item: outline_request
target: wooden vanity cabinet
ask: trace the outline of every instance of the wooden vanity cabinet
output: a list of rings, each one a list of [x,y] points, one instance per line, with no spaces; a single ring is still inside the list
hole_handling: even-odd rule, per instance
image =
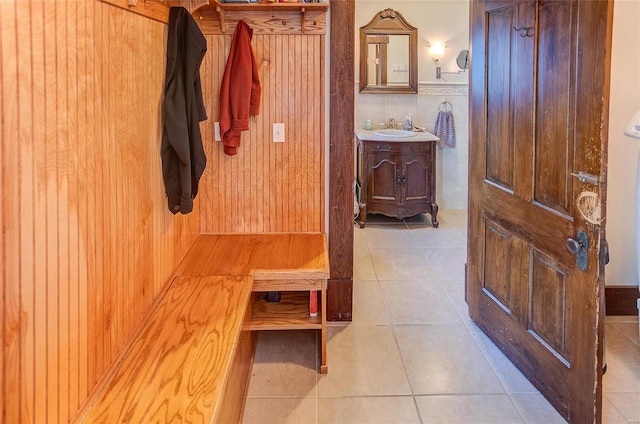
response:
[[[403,218],[423,213],[430,213],[432,220],[432,225],[437,228],[439,224],[437,218],[438,207],[435,200],[436,162],[435,152],[436,146],[434,141],[379,141],[358,139],[358,179],[361,189],[359,211],[359,224],[362,229],[366,225],[367,213],[377,213],[392,217]]]

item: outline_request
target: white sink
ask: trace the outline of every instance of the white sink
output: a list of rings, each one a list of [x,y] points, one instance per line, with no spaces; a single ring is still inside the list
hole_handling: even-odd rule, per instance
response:
[[[374,132],[375,135],[384,137],[401,138],[412,137],[416,136],[416,133],[412,131],[393,129],[382,129],[384,130],[379,130]]]

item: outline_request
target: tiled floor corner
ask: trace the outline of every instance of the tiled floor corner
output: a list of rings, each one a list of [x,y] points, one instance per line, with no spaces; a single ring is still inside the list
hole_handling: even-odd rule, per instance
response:
[[[470,321],[464,297],[464,264],[466,260],[466,210],[444,210],[439,213],[440,228],[432,229],[428,214],[400,220],[370,214],[365,229],[354,226],[354,292],[353,323],[330,323],[328,330],[328,375],[317,374],[317,341],[314,332],[297,331],[265,332],[260,334],[243,423],[277,424],[456,423],[505,423],[552,424],[565,422],[543,397],[486,336]],[[606,321],[606,356],[608,370],[604,378],[603,422],[607,424],[640,423],[640,346],[637,317],[615,317]]]

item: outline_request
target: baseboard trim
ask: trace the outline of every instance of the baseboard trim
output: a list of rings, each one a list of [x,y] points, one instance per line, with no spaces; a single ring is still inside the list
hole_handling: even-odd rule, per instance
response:
[[[637,300],[640,296],[638,286],[605,286],[606,315],[638,315]]]

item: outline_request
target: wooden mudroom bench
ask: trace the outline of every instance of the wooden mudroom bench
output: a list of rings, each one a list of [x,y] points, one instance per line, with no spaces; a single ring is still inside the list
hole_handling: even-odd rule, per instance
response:
[[[184,422],[233,423],[241,420],[257,337],[255,330],[314,329],[319,333],[320,372],[327,373],[326,350],[326,280],[329,276],[326,235],[318,233],[278,233],[274,234],[246,234],[200,235],[176,269],[169,286],[157,302],[124,354],[113,368],[79,422],[87,423],[152,422]],[[312,289],[318,291],[318,317],[309,317],[309,293]],[[282,297],[279,304],[267,303],[261,294],[267,291],[281,291]]]

